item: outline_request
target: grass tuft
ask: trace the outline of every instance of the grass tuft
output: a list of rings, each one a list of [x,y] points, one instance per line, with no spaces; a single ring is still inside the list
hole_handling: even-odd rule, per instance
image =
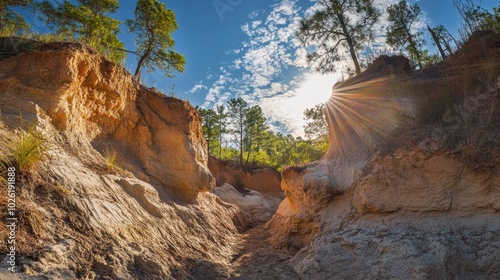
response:
[[[116,171],[120,171],[122,170],[120,166],[118,165],[117,160],[117,154],[116,150],[112,150],[106,149],[105,156],[106,158],[107,168],[109,172]]]
[[[29,171],[35,168],[45,160],[49,160],[49,152],[51,148],[49,144],[49,138],[44,134],[36,129],[36,121],[27,128],[26,130],[20,127],[15,130],[15,135],[12,141],[8,144],[7,150],[11,157],[11,161],[18,170],[23,171]]]

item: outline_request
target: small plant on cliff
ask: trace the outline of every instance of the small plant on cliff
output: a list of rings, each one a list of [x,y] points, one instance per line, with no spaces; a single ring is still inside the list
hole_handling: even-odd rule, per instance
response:
[[[7,151],[13,165],[20,171],[28,171],[34,168],[45,160],[49,159],[49,152],[51,149],[47,135],[37,130],[37,123],[33,122],[26,130],[20,127],[15,130],[15,135],[7,147]]]
[[[110,171],[110,172],[120,168],[117,163],[117,153],[115,150],[111,150],[107,149],[105,153],[107,166],[108,171]]]
[[[0,155],[0,182],[2,185],[7,183],[7,179],[8,168],[13,165],[10,162],[10,161],[7,156],[3,155]]]

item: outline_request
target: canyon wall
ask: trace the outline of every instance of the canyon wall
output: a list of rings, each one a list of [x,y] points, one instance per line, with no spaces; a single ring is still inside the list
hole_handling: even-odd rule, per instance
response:
[[[327,104],[327,114],[332,142],[328,155],[320,161],[305,166],[288,168],[283,171],[281,186],[286,196],[272,220],[266,224],[275,248],[294,254],[290,264],[302,279],[495,279],[500,277],[500,168],[500,145],[498,141],[500,118],[497,107],[499,87],[497,83],[500,58],[499,36],[489,33],[473,37],[458,54],[436,66],[412,73],[405,71],[397,59],[382,58],[386,63],[377,62],[364,73],[334,87],[332,97]],[[452,104],[439,120],[411,126],[400,114],[406,112],[410,118],[416,118],[410,97],[414,88],[434,89],[434,84],[470,91]]]
[[[282,191],[280,187],[281,177],[280,173],[274,169],[269,167],[253,168],[247,168],[234,161],[226,161],[218,159],[210,155],[208,162],[208,167],[213,176],[215,177],[217,185],[228,184],[240,188],[246,188],[260,192],[273,193],[281,193]]]
[[[209,192],[216,184],[208,169],[207,145],[202,134],[200,115],[188,102],[168,97],[139,85],[127,71],[80,44],[54,43],[1,60],[0,66],[0,100],[2,141],[14,141],[15,129],[34,122],[50,143],[50,160],[32,172],[19,174],[17,197],[19,218],[16,277],[31,279],[137,279],[198,278],[204,276],[211,278],[226,277],[227,267],[235,251],[234,246],[238,232],[236,226],[246,226],[238,207],[224,202]],[[109,167],[108,159],[114,152],[117,156],[115,166]],[[0,278],[10,277],[3,260]],[[10,234],[3,228],[0,235],[3,241]],[[7,206],[3,204],[6,193],[1,193],[2,209]],[[1,254],[6,255],[6,248],[2,247]]]

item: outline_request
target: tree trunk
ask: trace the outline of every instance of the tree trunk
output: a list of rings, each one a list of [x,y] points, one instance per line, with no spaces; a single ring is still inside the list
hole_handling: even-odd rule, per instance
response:
[[[443,60],[446,59],[446,55],[442,47],[438,37],[437,36],[433,30],[427,25],[428,30],[430,33],[441,55]]]
[[[4,28],[4,14],[5,12],[3,7],[1,8],[0,9],[0,30],[3,30]]]
[[[250,134],[248,138],[249,143],[248,144],[248,151],[246,159],[246,161],[245,165],[248,166],[248,164],[251,152],[253,139],[253,129],[251,129],[249,134]]]
[[[417,61],[420,69],[424,68],[423,67],[421,60],[420,53],[418,50],[416,45],[415,42],[414,42],[411,34],[406,26],[405,25],[405,30],[407,34],[410,45],[410,47],[414,50],[415,54],[417,57]]]
[[[450,42],[447,42],[443,37],[442,40],[443,38],[443,43],[445,47],[446,50],[448,51],[449,55],[452,55],[454,52],[449,43]],[[457,47],[458,47],[458,44],[454,37],[450,34],[449,35],[454,42]]]
[[[223,127],[219,126],[219,130],[220,128],[219,133],[219,159],[221,159],[222,142],[222,128]]]
[[[248,166],[249,158],[250,158],[251,148],[251,144],[249,144],[249,147],[246,159],[246,161],[245,165]]]
[[[445,41],[442,43],[445,45],[445,49],[447,50],[450,55],[452,55],[454,53],[450,45]]]
[[[340,23],[342,27],[343,33],[345,34],[345,38],[348,44],[351,57],[355,66],[356,74],[360,74],[361,72],[360,66],[357,57],[353,42],[351,37],[348,31],[347,32],[347,27],[344,21],[344,18],[342,14],[337,14]]]
[[[211,133],[211,129],[207,129],[207,138],[206,136],[207,140],[206,138],[208,149],[207,148],[208,155],[212,154],[210,152],[210,143]]]
[[[353,62],[355,66],[356,72],[356,74],[360,74],[361,72],[360,66],[357,58],[353,44],[351,39],[350,36],[346,36],[348,37],[346,38],[348,43],[350,52]]]
[[[243,120],[243,115],[242,108],[240,108],[240,157],[240,165],[243,165]]]
[[[146,59],[149,55],[151,53],[147,52],[140,57],[134,76],[140,79],[141,73],[142,68],[144,63]]]

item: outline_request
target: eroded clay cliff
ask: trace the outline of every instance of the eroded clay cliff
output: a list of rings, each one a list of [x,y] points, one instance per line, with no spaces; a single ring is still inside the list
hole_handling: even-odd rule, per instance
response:
[[[398,61],[386,58],[386,69],[380,61],[374,63],[375,71],[369,68],[366,73],[335,87],[329,105],[329,125],[332,142],[329,152],[323,160],[304,166],[285,169],[282,174],[282,188],[287,196],[268,225],[274,247],[296,254],[289,263],[303,279],[495,279],[500,277],[500,157],[498,100],[499,96],[498,71],[500,63],[499,36],[491,33],[477,34],[454,56],[440,64],[418,72],[402,74],[407,71],[393,71]],[[447,87],[456,87],[467,92],[452,102],[439,119],[432,120],[417,115],[431,110],[412,111],[412,102],[406,102],[402,90],[406,88],[409,96],[416,89],[444,89],[443,85]],[[421,117],[419,125],[408,127],[409,122],[395,122],[400,112],[414,113],[413,118]],[[398,84],[403,79],[404,85]]]
[[[208,162],[208,166],[210,171],[215,178],[217,185],[228,184],[242,188],[246,188],[261,192],[274,193],[281,193],[282,191],[280,187],[281,179],[280,173],[274,169],[269,167],[260,167],[255,168],[245,167],[233,161],[226,161],[218,159],[210,155]]]
[[[229,274],[228,266],[237,250],[234,246],[239,229],[248,226],[238,207],[228,203],[209,192],[216,183],[207,166],[207,146],[202,134],[200,118],[196,110],[186,102],[168,97],[139,85],[127,71],[84,46],[77,44],[50,44],[0,61],[0,105],[3,125],[0,129],[3,140],[12,141],[15,127],[36,121],[38,129],[48,135],[51,146],[51,159],[31,174],[20,174],[17,192],[20,223],[18,232],[17,263],[17,274],[10,276],[3,261],[1,278],[12,277],[35,279],[144,279],[226,278]],[[117,152],[116,169],[110,171],[106,159],[110,152]],[[5,240],[9,232],[1,230],[1,239]],[[2,210],[6,205],[5,194],[2,192]],[[4,257],[7,249],[2,247],[1,253]]]

